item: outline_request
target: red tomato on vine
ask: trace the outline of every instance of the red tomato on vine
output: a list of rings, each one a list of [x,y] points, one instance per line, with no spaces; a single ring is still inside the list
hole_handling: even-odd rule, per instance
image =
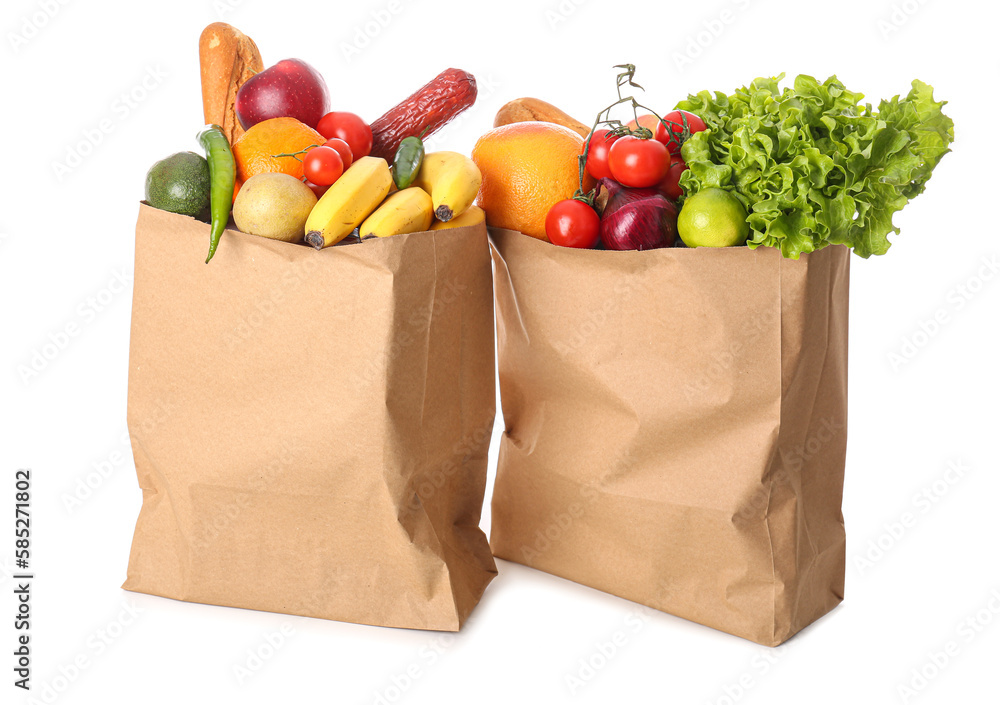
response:
[[[661,192],[672,200],[677,201],[683,194],[683,190],[679,183],[680,176],[687,168],[685,162],[678,156],[672,163],[665,177],[660,183],[658,187]]]
[[[311,182],[319,186],[330,186],[341,176],[344,170],[344,163],[338,151],[331,147],[323,146],[317,146],[306,152],[303,162],[303,169],[305,177]]]
[[[664,122],[659,122],[656,130],[655,139],[665,145],[672,156],[679,156],[682,145],[691,135],[706,129],[706,124],[700,117],[690,112],[682,110],[675,110],[664,116],[663,120],[671,126],[669,132]]]
[[[609,136],[611,131],[607,129],[598,129],[591,134],[589,148],[587,153],[586,170],[594,179],[610,178],[611,174],[608,164],[608,155],[611,147],[619,138],[615,136]],[[586,140],[583,149],[588,149]]]
[[[627,134],[614,142],[609,151],[608,160],[609,169],[613,178],[624,186],[638,188],[655,186],[663,180],[671,166],[671,156],[664,144],[654,139],[641,139]]]

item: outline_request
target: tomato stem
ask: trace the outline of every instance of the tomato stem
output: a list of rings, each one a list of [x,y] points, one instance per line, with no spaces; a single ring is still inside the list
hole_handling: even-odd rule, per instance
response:
[[[618,74],[617,79],[617,89],[620,100],[622,98],[621,89],[624,85],[628,85],[644,91],[644,88],[640,85],[634,82],[635,64],[627,64],[615,65],[614,68],[621,68],[626,70]]]
[[[675,122],[666,120],[661,118],[661,122],[664,126],[668,135],[667,146],[671,144],[676,144],[678,149],[678,154],[680,148],[692,135],[687,115],[684,111],[679,111],[681,119],[681,124],[682,130],[678,132],[674,131],[672,127],[678,125]]]
[[[639,125],[638,109],[641,108],[651,114],[666,127],[672,138],[675,133],[669,128],[672,123],[668,123],[654,111],[638,102],[632,95],[622,97],[622,87],[629,86],[645,91],[642,86],[634,82],[635,64],[622,64],[613,66],[624,70],[616,76],[616,85],[618,100],[599,112],[591,130],[586,139],[583,153],[578,156],[579,168],[579,184],[573,198],[579,200],[584,200],[592,205],[596,194],[596,188],[587,194],[583,188],[586,164],[590,149],[591,140],[599,125],[607,125],[610,129],[607,137],[619,137],[630,135],[642,139],[650,139],[655,136],[649,128]],[[636,126],[634,130],[623,124],[618,120],[610,118],[610,111],[624,103],[630,103],[635,118]]]
[[[290,157],[300,162],[302,161],[298,155],[304,154],[313,148],[320,146],[319,144],[312,144],[303,149],[293,153],[283,153],[272,155],[271,154],[271,158],[275,158]]]

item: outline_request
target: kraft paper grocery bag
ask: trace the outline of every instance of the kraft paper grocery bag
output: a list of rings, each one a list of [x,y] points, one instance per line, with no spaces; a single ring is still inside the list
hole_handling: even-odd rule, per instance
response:
[[[479,527],[495,401],[491,268],[485,226],[412,234],[321,250],[227,230],[211,264],[203,263],[209,228],[201,222],[141,205],[138,221],[128,389],[128,422],[143,503],[136,527],[124,588],[177,599],[376,625],[457,631],[497,572],[485,536]]]
[[[492,506],[491,544],[494,554],[767,645],[777,645],[836,606],[844,598],[845,536],[841,506],[846,446],[849,251],[838,245],[790,261],[770,248],[666,249],[637,252],[588,251],[557,247],[511,231],[492,230],[500,385],[505,423]]]

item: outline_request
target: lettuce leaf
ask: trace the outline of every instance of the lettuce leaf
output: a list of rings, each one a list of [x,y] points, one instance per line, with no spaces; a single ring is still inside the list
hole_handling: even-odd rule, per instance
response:
[[[759,79],[729,95],[703,91],[680,102],[677,107],[701,116],[708,129],[693,135],[682,147],[682,156],[689,167],[679,181],[689,196],[704,188],[724,188],[734,193],[747,209],[750,228],[749,247],[764,245],[778,248],[790,259],[832,244],[845,244],[862,257],[885,253],[891,246],[887,235],[900,232],[892,223],[893,214],[924,189],[931,173],[954,139],[954,123],[940,110],[947,103],[934,101],[932,87],[916,79],[907,97],[881,101],[876,112],[870,104],[860,104],[864,94],[848,91],[834,75],[822,83],[807,74],[796,77],[791,88],[778,89],[784,75]]]

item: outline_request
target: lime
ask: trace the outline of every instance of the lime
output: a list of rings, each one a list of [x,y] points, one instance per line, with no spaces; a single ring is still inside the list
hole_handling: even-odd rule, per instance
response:
[[[677,221],[678,234],[688,247],[729,247],[744,244],[749,234],[749,227],[746,221],[747,213],[740,201],[731,192],[718,188],[710,188],[698,192],[686,199]]]

